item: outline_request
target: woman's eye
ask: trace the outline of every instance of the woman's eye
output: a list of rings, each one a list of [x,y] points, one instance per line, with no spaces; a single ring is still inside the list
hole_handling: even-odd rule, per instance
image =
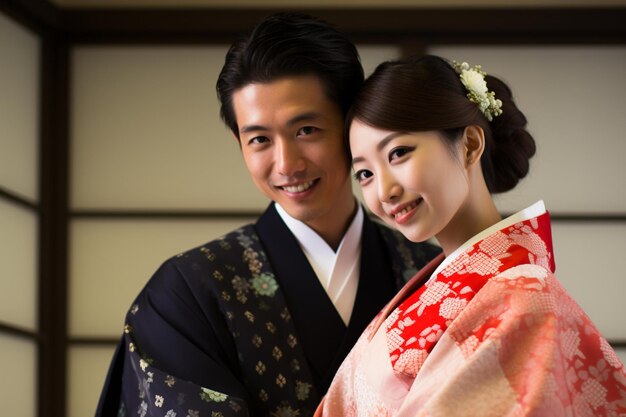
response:
[[[412,150],[412,148],[404,147],[398,147],[400,148],[395,148],[390,151],[389,156],[389,161],[400,158],[408,153]]]
[[[354,173],[354,177],[356,181],[361,182],[369,178],[373,175],[370,171],[362,169],[363,170],[359,170]]]
[[[311,126],[304,126],[297,131],[297,136],[305,136],[310,135],[314,133],[319,130],[315,127]]]

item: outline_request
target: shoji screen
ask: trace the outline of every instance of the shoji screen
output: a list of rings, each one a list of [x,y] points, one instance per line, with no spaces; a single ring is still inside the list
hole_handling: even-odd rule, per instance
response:
[[[209,215],[186,215],[190,212],[260,211],[267,203],[248,178],[236,143],[220,122],[214,87],[226,47],[123,47],[77,47],[72,51],[71,112],[71,205],[69,279],[69,332],[72,339],[69,355],[69,416],[76,417],[93,414],[114,345],[83,342],[95,339],[116,339],[121,333],[125,314],[134,297],[161,262],[177,253],[201,244],[251,220],[244,218],[213,218]],[[130,211],[140,214],[119,217],[116,213]]]
[[[0,381],[0,391],[5,400],[0,402],[0,416],[34,417],[36,413],[37,367],[38,298],[37,293],[38,257],[37,250],[38,228],[38,190],[39,60],[40,43],[35,35],[0,12],[0,353],[0,367],[2,374]]]
[[[624,132],[626,128],[626,86],[623,79],[626,68],[626,47],[531,47],[513,46],[499,47],[433,47],[429,52],[472,64],[481,64],[487,72],[497,75],[510,84],[517,103],[529,120],[528,126],[537,143],[537,154],[531,161],[531,173],[518,188],[498,198],[499,208],[505,212],[514,212],[542,198],[554,218],[553,236],[558,277],[609,340],[625,342],[626,338],[626,305],[623,301],[626,287],[622,262],[626,241],[626,192],[624,186],[626,175]],[[626,348],[622,347],[617,350],[626,363]]]
[[[219,119],[219,112],[214,86],[226,52],[227,46],[166,47],[148,46],[80,46],[73,49],[71,57],[71,205],[69,277],[69,331],[70,335],[69,370],[69,417],[92,415],[113,350],[113,342],[121,334],[124,316],[134,297],[162,261],[179,252],[201,244],[254,219],[254,215],[261,212],[268,202],[255,188],[246,171],[237,144]],[[378,61],[398,56],[397,48],[381,46],[362,47],[364,65],[369,71]],[[250,213],[250,216],[234,216],[238,212]]]

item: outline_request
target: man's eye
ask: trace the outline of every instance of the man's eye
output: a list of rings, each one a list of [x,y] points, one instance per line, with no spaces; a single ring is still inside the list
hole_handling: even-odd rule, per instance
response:
[[[297,131],[297,136],[305,136],[310,135],[318,131],[319,129],[315,127],[311,126],[304,126]]]
[[[248,144],[259,144],[264,143],[268,141],[268,138],[263,136],[252,137],[248,142]]]

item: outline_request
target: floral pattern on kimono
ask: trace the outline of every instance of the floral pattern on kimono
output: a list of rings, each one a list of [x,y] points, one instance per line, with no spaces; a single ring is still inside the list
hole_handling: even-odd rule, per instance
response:
[[[340,369],[316,415],[337,417],[350,416],[605,416],[626,416],[626,372],[619,358],[588,317],[555,279],[549,215],[545,213],[499,230],[467,248],[444,267],[423,286],[412,292],[409,297],[392,300],[387,310],[394,309],[385,320],[384,311],[365,332]],[[437,265],[424,268],[433,271]]]
[[[279,287],[275,277],[259,244],[258,237],[247,228],[241,228],[210,244],[180,255],[169,262],[174,268],[187,277],[200,270],[198,262],[220,263],[221,267],[214,268],[210,277],[200,277],[206,287],[210,287],[225,316],[230,335],[236,346],[238,366],[249,388],[258,387],[246,399],[226,394],[210,386],[204,387],[169,374],[160,370],[156,361],[151,358],[149,350],[143,351],[141,342],[135,340],[136,321],[141,322],[142,311],[150,301],[140,299],[130,310],[125,331],[132,372],[140,382],[138,416],[167,416],[180,415],[193,417],[254,415],[254,410],[267,409],[267,415],[285,417],[311,414],[319,398],[307,369],[291,321],[290,313],[284,304],[276,297]],[[241,260],[233,263],[232,255],[241,256]]]

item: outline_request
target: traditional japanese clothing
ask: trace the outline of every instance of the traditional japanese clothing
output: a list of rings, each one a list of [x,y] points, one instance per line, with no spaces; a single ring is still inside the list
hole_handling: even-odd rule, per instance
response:
[[[316,414],[334,417],[399,416],[626,416],[626,374],[619,358],[591,321],[555,278],[549,215],[540,201],[530,208],[502,221],[473,238],[444,260],[442,255],[419,273],[388,305],[366,330],[342,365]],[[420,284],[425,278],[429,279],[425,286]]]
[[[398,234],[364,217],[362,229],[360,275],[349,322],[346,326],[316,276],[294,236],[271,204],[256,224],[246,226],[202,246],[170,259],[161,266],[138,296],[127,315],[125,332],[114,357],[96,415],[104,417],[121,415],[134,416],[200,417],[205,416],[306,416],[312,414],[342,361],[372,318],[406,281],[406,271],[416,271],[436,255],[440,249],[430,245],[415,246]]]

